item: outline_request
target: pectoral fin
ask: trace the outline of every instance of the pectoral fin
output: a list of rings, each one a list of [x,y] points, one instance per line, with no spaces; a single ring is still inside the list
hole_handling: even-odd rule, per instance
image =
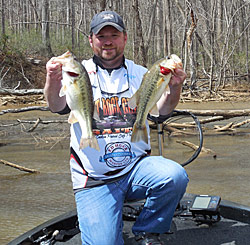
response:
[[[60,90],[59,95],[60,97],[64,97],[62,96],[66,95],[66,85],[63,85]]]
[[[170,88],[168,84],[165,90],[165,93],[170,94]]]
[[[72,111],[71,111],[68,119],[68,123],[73,124],[77,122],[78,122],[77,118],[75,117]]]
[[[165,81],[163,77],[161,77],[157,82],[157,88],[161,87],[162,85]]]
[[[129,98],[128,102],[128,106],[132,109],[133,109],[137,106],[139,102],[139,98],[138,94],[140,93],[136,92],[131,98]]]

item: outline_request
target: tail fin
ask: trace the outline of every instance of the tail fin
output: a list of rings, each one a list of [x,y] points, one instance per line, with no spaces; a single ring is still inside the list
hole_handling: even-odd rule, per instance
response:
[[[83,149],[89,146],[90,147],[97,150],[98,151],[100,151],[99,145],[95,136],[94,135],[90,138],[81,138],[80,143],[80,149]]]
[[[141,127],[137,127],[136,122],[133,127],[133,130],[131,138],[131,142],[138,142],[142,140],[143,141],[148,144],[148,134],[147,129],[145,125]]]

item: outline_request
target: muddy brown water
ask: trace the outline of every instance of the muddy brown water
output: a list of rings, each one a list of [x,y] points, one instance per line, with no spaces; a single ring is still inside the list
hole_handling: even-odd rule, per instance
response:
[[[60,116],[47,112],[33,111],[20,114],[7,114],[0,116],[0,158],[7,161],[40,171],[40,174],[31,174],[0,164],[0,244],[5,244],[21,234],[50,219],[75,208],[69,168],[69,125],[65,123],[58,123],[40,124],[33,132],[27,132],[34,125],[26,121],[35,121],[39,116],[43,121],[60,120],[67,120],[67,116]],[[204,146],[216,152],[216,158],[208,154],[202,154],[194,161],[186,167],[190,180],[187,191],[190,193],[219,195],[224,199],[250,206],[249,184],[250,176],[250,125],[246,125],[235,135],[209,135],[204,137]],[[165,134],[164,139],[164,155],[179,162],[183,162],[192,155],[193,151],[176,143],[177,138],[170,138]],[[209,103],[180,103],[177,109],[249,109],[249,103],[211,102]],[[151,137],[152,142],[153,154],[158,154],[156,130],[153,130]],[[193,140],[198,143],[198,137],[188,136],[185,140]],[[230,121],[241,121],[247,118],[234,118]],[[226,124],[226,120],[215,124]],[[19,123],[16,119],[20,119]]]

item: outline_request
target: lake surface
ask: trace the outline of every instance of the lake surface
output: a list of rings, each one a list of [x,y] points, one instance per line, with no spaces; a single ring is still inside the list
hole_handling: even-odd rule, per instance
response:
[[[7,161],[40,171],[40,174],[31,174],[0,164],[0,244],[5,244],[21,234],[50,219],[75,208],[69,169],[69,125],[65,123],[57,123],[41,124],[32,132],[27,132],[33,125],[24,121],[35,121],[39,116],[43,121],[54,120],[66,120],[68,116],[60,116],[47,112],[32,111],[20,114],[7,114],[0,116],[0,158]],[[250,125],[245,125],[240,134],[234,135],[204,135],[204,146],[216,152],[216,158],[209,154],[202,154],[194,161],[185,167],[188,173],[190,180],[187,191],[190,193],[219,195],[224,199],[250,206],[249,184],[250,174]],[[169,137],[165,133],[164,138],[164,155],[179,162],[183,162],[193,154],[192,150],[176,143],[177,137]],[[228,103],[224,102],[214,103],[180,103],[178,109],[249,109],[249,105],[245,103]],[[153,129],[151,137],[153,151],[154,155],[158,154],[157,137],[156,131]],[[186,136],[185,139],[198,142],[196,136]],[[241,121],[245,118],[234,118],[233,121]],[[227,124],[226,120],[216,124]],[[16,118],[22,120],[17,123]]]

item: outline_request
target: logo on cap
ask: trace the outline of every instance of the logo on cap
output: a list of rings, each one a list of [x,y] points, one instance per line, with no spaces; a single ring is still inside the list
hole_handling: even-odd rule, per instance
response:
[[[113,19],[115,17],[111,14],[105,14],[104,16],[103,14],[103,19],[106,20]]]

